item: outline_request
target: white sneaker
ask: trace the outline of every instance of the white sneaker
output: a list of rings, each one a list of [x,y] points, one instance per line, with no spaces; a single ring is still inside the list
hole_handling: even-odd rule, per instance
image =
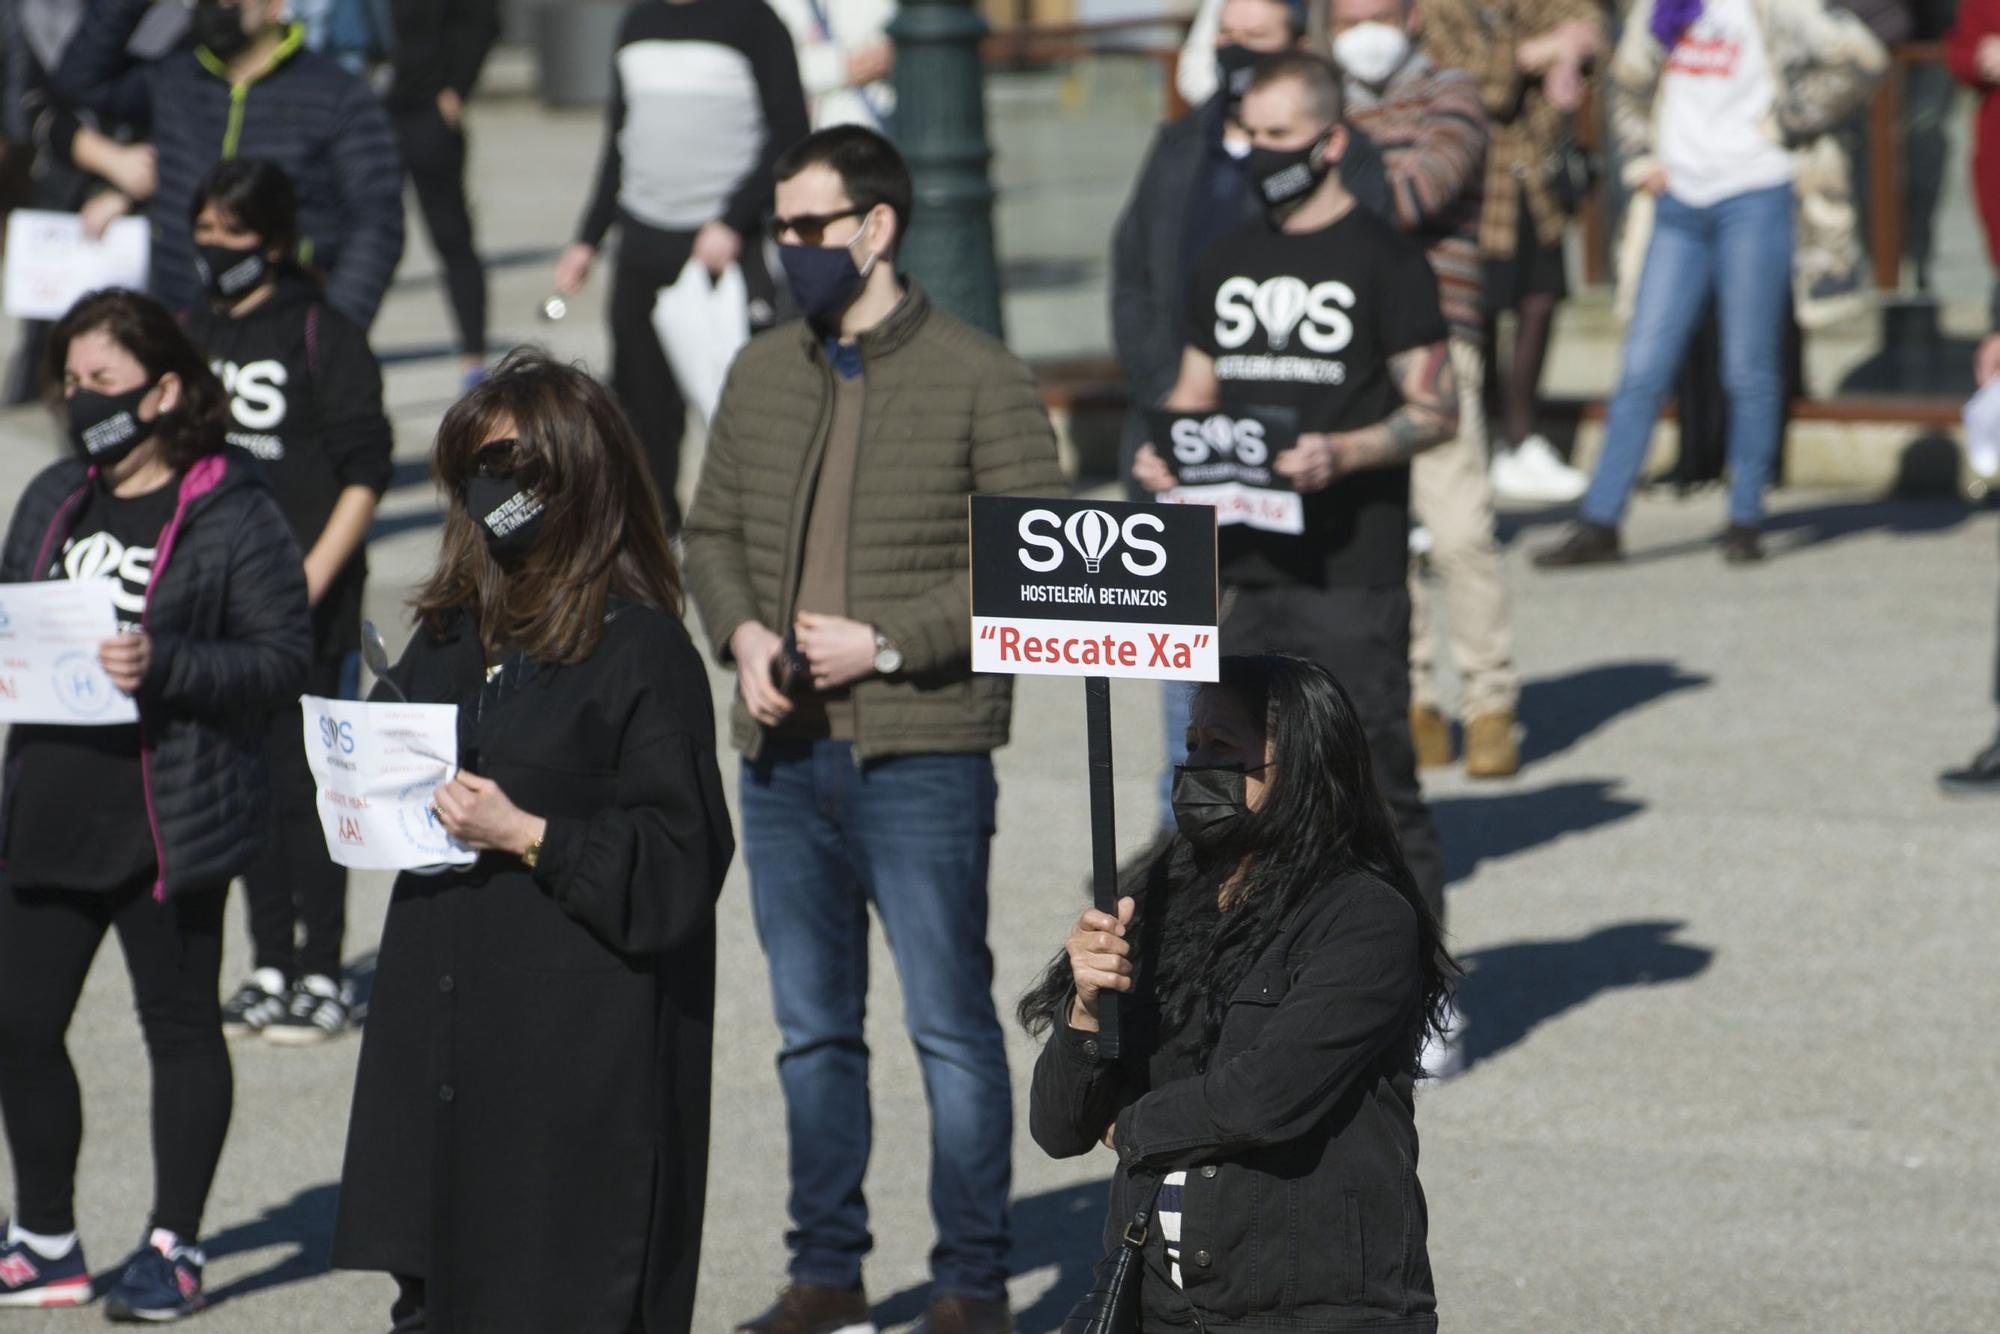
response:
[[[1425,1077],[1437,1081],[1448,1080],[1465,1069],[1464,1034],[1468,1024],[1455,1002],[1448,1005],[1440,1030],[1427,1032],[1420,1056],[1420,1067]]]
[[[1492,488],[1503,499],[1520,502],[1551,504],[1570,503],[1582,497],[1589,485],[1588,474],[1565,463],[1545,437],[1537,435],[1523,440],[1513,450],[1500,453],[1491,461],[1490,476]]]

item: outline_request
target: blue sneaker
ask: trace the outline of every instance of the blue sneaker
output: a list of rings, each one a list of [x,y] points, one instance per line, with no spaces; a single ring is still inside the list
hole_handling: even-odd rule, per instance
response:
[[[5,1225],[0,1223],[0,1307],[42,1308],[84,1305],[93,1299],[92,1285],[80,1242],[73,1242],[64,1256],[50,1260],[24,1243],[7,1242]]]
[[[205,1306],[201,1278],[205,1257],[200,1250],[163,1229],[156,1229],[127,1264],[121,1277],[106,1297],[106,1317],[113,1322],[164,1322],[182,1319]]]

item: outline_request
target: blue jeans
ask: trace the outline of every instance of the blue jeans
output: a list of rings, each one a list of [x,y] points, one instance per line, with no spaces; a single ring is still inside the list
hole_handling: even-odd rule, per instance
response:
[[[1717,293],[1722,354],[1722,378],[1729,405],[1730,522],[1757,527],[1763,515],[1763,492],[1772,472],[1778,447],[1785,389],[1782,363],[1783,311],[1791,295],[1794,232],[1792,188],[1787,185],[1737,195],[1706,208],[1695,208],[1668,195],[1661,198],[1625,346],[1622,372],[1608,412],[1604,450],[1580,508],[1583,520],[1616,527],[1642,468],[1653,428],[1711,294]]]
[[[783,1038],[778,1064],[789,1134],[791,1278],[840,1289],[856,1286],[872,1242],[862,1187],[872,1140],[864,1018],[868,979],[868,905],[879,914],[902,985],[905,1021],[919,1056],[931,1121],[931,1206],[938,1237],[930,1261],[937,1294],[1004,1299],[1010,1234],[1012,1105],[1002,1030],[992,997],[993,963],[987,943],[989,850],[998,792],[989,755],[900,756],[859,766],[850,741],[773,742],[741,772],[742,831],[755,922],[769,965],[775,1016]]]

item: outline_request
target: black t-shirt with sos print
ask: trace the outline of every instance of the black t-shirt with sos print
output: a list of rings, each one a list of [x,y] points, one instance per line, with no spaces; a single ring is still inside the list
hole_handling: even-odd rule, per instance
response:
[[[13,807],[9,819],[9,876],[14,884],[31,888],[105,891],[124,888],[150,872],[156,857],[145,800],[138,726],[22,726],[16,754],[21,773],[32,779],[12,784]],[[145,495],[121,498],[94,486],[61,557],[58,578],[115,580],[114,602],[121,632],[139,631],[159,540],[176,509],[179,487],[171,483]]]
[[[1376,425],[1403,404],[1389,360],[1396,354],[1446,340],[1435,279],[1422,249],[1359,206],[1325,229],[1296,235],[1274,231],[1260,219],[1236,231],[1209,250],[1191,287],[1190,340],[1214,360],[1223,410],[1289,409],[1302,432],[1345,432]],[[1407,466],[1356,472],[1305,498],[1305,534],[1294,536],[1229,525],[1220,534],[1222,579],[1234,585],[1401,586],[1407,574],[1409,470]]]

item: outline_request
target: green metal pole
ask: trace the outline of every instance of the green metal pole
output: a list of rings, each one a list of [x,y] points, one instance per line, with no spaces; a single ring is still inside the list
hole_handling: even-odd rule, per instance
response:
[[[899,145],[913,171],[916,211],[901,256],[903,264],[941,307],[999,337],[1002,329],[992,216],[995,193],[987,174],[992,151],[987,138],[980,43],[989,28],[971,0],[905,0],[889,31],[895,41],[896,128]]]

